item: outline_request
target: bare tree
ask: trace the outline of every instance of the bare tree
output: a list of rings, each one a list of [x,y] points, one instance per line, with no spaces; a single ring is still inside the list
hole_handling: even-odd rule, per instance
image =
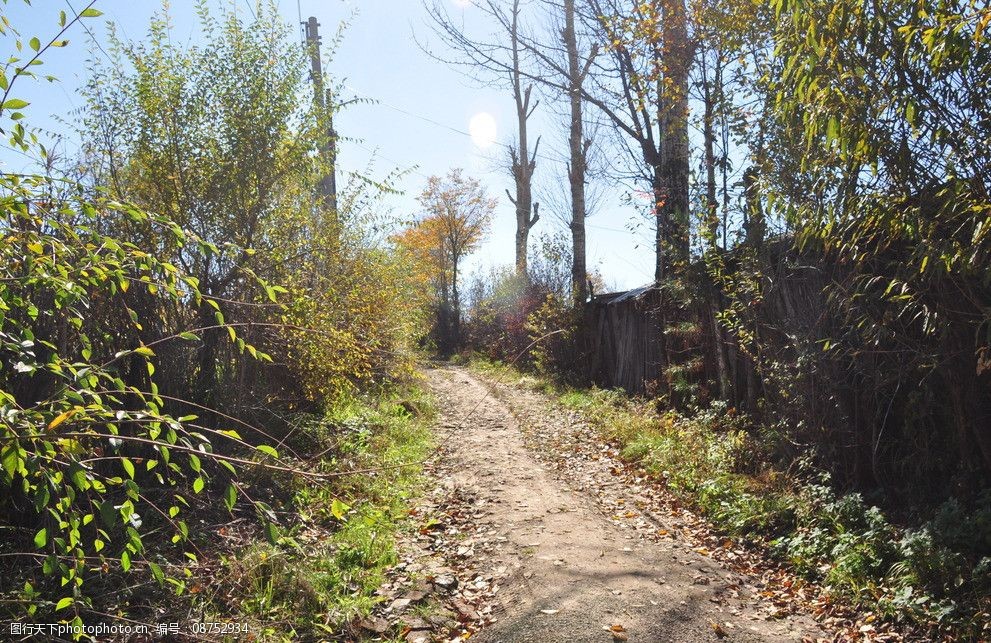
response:
[[[652,210],[657,219],[655,275],[659,281],[669,276],[667,268],[688,258],[688,76],[692,55],[688,38],[684,0],[656,0],[640,3],[628,3],[623,0],[568,0],[567,4],[573,6],[576,17],[597,42],[582,65],[572,66],[570,55],[563,62],[552,47],[533,39],[524,39],[525,46],[542,65],[556,73],[534,79],[570,95],[575,88],[581,101],[594,105],[618,133],[622,147],[629,152],[636,170],[632,178],[647,182],[652,195]]]
[[[572,297],[577,304],[584,303],[588,296],[586,254],[585,219],[587,215],[586,190],[589,149],[591,145],[591,139],[586,138],[584,130],[585,121],[583,111],[583,86],[597,54],[597,47],[593,46],[583,62],[581,58],[578,41],[575,0],[564,0],[564,27],[562,31],[562,38],[567,54],[567,79],[570,114],[569,125],[569,160],[567,168],[571,197],[571,220],[569,225],[572,236]]]
[[[627,141],[630,151],[638,157],[642,178],[650,184],[656,221],[655,236],[655,277],[659,282],[670,276],[670,267],[688,258],[688,199],[687,74],[690,63],[684,0],[656,0],[646,3],[626,3],[621,0],[585,0],[585,19],[597,32],[603,48],[609,52],[606,63],[598,66],[593,75],[594,84],[585,99],[597,106]]]
[[[583,89],[599,50],[598,44],[586,45],[583,41],[581,30],[582,24],[577,18],[576,0],[543,0],[548,28],[538,36],[528,34],[521,36],[523,46],[537,62],[539,73],[532,78],[556,99],[561,99],[567,108],[562,116],[567,124],[567,159],[565,163],[568,182],[568,216],[564,221],[571,233],[572,240],[570,293],[576,305],[584,303],[588,295],[585,221],[591,210],[588,196],[590,153],[594,139],[586,132],[587,122]]]
[[[693,53],[688,37],[685,0],[656,0],[640,3],[628,3],[623,0],[563,0],[561,7],[565,23],[562,33],[565,57],[558,55],[560,50],[520,32],[519,23],[519,0],[513,1],[511,14],[505,11],[493,0],[485,0],[476,5],[494,19],[510,37],[508,45],[475,42],[466,37],[445,11],[434,5],[433,17],[446,41],[467,53],[472,63],[554,87],[568,96],[572,114],[569,136],[569,182],[572,186],[572,224],[581,221],[573,230],[575,278],[579,273],[584,252],[584,207],[581,194],[586,166],[587,142],[582,133],[581,111],[584,101],[593,104],[615,128],[638,168],[637,176],[650,184],[655,218],[655,278],[660,282],[672,276],[672,268],[687,261],[689,253],[689,202],[688,79]],[[579,58],[576,33],[578,20],[595,36],[598,44],[584,61]],[[513,64],[522,48],[553,74],[537,74]],[[600,48],[609,55],[596,56]],[[555,0],[546,1],[555,7]]]
[[[539,219],[539,203],[533,203],[532,177],[536,166],[536,156],[540,141],[539,136],[530,155],[528,145],[528,122],[539,102],[531,103],[532,84],[524,84],[524,78],[521,72],[520,47],[519,0],[513,0],[510,26],[508,31],[511,42],[511,53],[512,67],[510,71],[517,116],[518,138],[518,146],[510,146],[511,171],[515,182],[516,192],[515,199],[507,190],[507,195],[516,208],[517,226],[515,240],[515,264],[518,275],[527,276],[527,256],[529,232]]]
[[[520,17],[521,13],[520,0],[513,0],[509,13],[495,0],[479,0],[473,7],[495,22],[501,29],[505,40],[490,42],[476,40],[469,35],[463,25],[455,22],[448,11],[437,0],[426,7],[433,23],[435,33],[452,49],[464,56],[463,60],[449,60],[426,49],[427,54],[445,63],[470,67],[497,77],[507,78],[514,97],[517,119],[518,143],[509,146],[510,168],[515,184],[515,196],[507,191],[507,195],[516,208],[515,264],[518,275],[527,275],[527,250],[530,231],[539,219],[539,204],[533,201],[533,180],[540,137],[530,149],[528,123],[540,101],[533,100],[531,75],[523,69],[525,50],[522,43]]]

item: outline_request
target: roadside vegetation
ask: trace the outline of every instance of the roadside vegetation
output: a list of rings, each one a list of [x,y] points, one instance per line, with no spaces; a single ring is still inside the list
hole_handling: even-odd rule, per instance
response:
[[[213,639],[254,637],[263,641],[346,637],[353,622],[369,613],[384,569],[394,560],[394,539],[418,486],[419,462],[429,453],[431,406],[414,372],[418,354],[413,343],[425,321],[409,258],[376,233],[390,181],[345,174],[334,206],[317,189],[334,164],[324,151],[332,106],[300,99],[310,92],[306,55],[272,3],[261,3],[250,19],[242,12],[201,2],[197,46],[176,45],[166,7],[154,17],[143,40],[130,42],[111,30],[106,44],[94,44],[94,62],[77,121],[82,149],[76,158],[52,155],[31,125],[32,107],[16,93],[23,83],[42,79],[43,62],[52,48],[79,46],[66,40],[102,14],[90,2],[79,13],[57,12],[48,34],[24,34],[4,16],[3,43],[14,56],[0,75],[0,121],[11,146],[43,168],[37,173],[0,175],[0,621],[72,625],[64,639],[89,639],[82,626],[147,625],[150,632]],[[174,622],[179,632],[156,630]]]
[[[273,508],[284,524],[279,538],[274,544],[249,525],[225,524],[222,534],[211,534],[211,551],[220,551],[210,563],[193,569],[197,592],[187,601],[196,621],[244,623],[260,640],[287,641],[335,637],[347,640],[358,636],[357,622],[369,615],[379,599],[375,593],[384,580],[384,572],[397,561],[395,534],[410,527],[405,518],[422,486],[419,464],[433,448],[430,427],[434,412],[432,402],[416,385],[377,391],[374,395],[343,401],[325,415],[310,415],[295,419],[296,432],[286,442],[297,452],[326,454],[318,460],[298,463],[316,474],[338,476],[318,483],[299,476],[282,479],[257,471],[257,488],[273,497]]]

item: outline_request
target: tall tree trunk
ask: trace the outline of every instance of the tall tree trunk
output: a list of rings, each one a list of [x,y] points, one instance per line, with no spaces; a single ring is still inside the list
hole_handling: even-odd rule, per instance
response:
[[[510,33],[512,53],[512,64],[511,79],[516,107],[518,123],[518,148],[510,149],[511,169],[515,181],[516,197],[509,196],[515,206],[517,223],[515,242],[515,263],[517,274],[523,276],[528,274],[528,260],[527,256],[529,232],[539,219],[538,206],[533,203],[532,182],[539,137],[531,154],[528,142],[528,120],[537,106],[536,102],[531,107],[531,94],[532,86],[523,87],[520,53],[519,24],[520,0],[514,0]]]
[[[729,155],[729,134],[728,109],[719,109],[721,118],[721,139],[722,147],[720,160],[722,192],[722,248],[729,249],[728,233],[729,225],[729,192],[728,187]],[[723,83],[724,71],[721,61],[717,66],[715,72],[715,87],[718,92],[716,100],[721,106],[726,104],[725,88]]]
[[[666,178],[661,157],[663,156],[645,148],[643,155],[652,169],[651,183],[654,200],[654,206],[653,211],[656,219],[655,234],[655,281],[661,282],[668,277],[669,254],[665,246],[665,240],[669,237],[668,227],[669,223],[666,210],[667,194]]]
[[[453,264],[452,278],[451,282],[452,302],[452,320],[451,324],[452,330],[452,347],[455,352],[461,348],[461,315],[460,298],[458,286],[458,261],[456,260]]]
[[[732,404],[735,397],[727,352],[725,337],[718,319],[721,295],[718,285],[713,285],[708,295],[716,359],[717,373],[720,391],[720,399]]]
[[[718,212],[715,146],[715,123],[718,89],[714,90],[709,78],[706,57],[703,56],[700,63],[701,81],[704,105],[703,132],[706,178],[706,211],[707,240],[711,245],[709,252],[719,252],[719,231],[720,223]],[[708,294],[720,395],[720,399],[732,404],[734,397],[733,386],[724,334],[718,320],[721,304],[722,294],[718,283],[714,281]],[[715,79],[718,84],[721,78],[719,70],[721,63],[719,52],[715,52],[716,56],[716,68]]]
[[[645,147],[644,156],[653,169],[651,177],[653,194],[655,201],[653,210],[656,218],[655,237],[655,283],[660,288],[657,309],[649,316],[652,327],[651,336],[657,339],[657,347],[658,373],[664,374],[669,363],[667,332],[669,312],[669,299],[667,289],[663,287],[663,282],[668,276],[668,253],[665,247],[668,223],[664,213],[664,203],[666,198],[663,168],[660,162],[660,155]],[[669,399],[671,391],[669,386]]]
[[[700,64],[701,78],[701,83],[704,105],[703,132],[706,178],[706,220],[708,239],[714,250],[718,245],[719,220],[717,196],[715,146],[715,126],[716,96],[711,85],[704,55]],[[717,58],[716,65],[720,64],[717,51]]]
[[[584,304],[588,296],[587,279],[585,219],[587,213],[585,193],[588,145],[584,137],[584,129],[582,95],[582,88],[586,71],[582,67],[579,57],[578,44],[575,22],[575,0],[564,0],[565,26],[562,36],[567,53],[570,112],[569,133],[569,155],[568,174],[571,196],[571,215],[570,228],[572,236],[572,263],[571,276],[573,301],[578,305]]]
[[[666,263],[676,270],[684,266],[689,258],[689,162],[688,121],[689,114],[688,93],[689,72],[692,51],[688,38],[685,0],[668,0],[664,22],[663,45],[664,69],[666,74],[663,97],[662,160],[665,199],[663,204],[662,213],[667,234],[662,240],[670,255]]]
[[[664,74],[656,80],[658,88],[657,120],[660,132],[660,155],[650,164],[653,169],[652,178],[657,213],[655,278],[660,288],[659,310],[656,316],[661,372],[666,374],[673,361],[673,341],[667,336],[673,309],[676,304],[667,285],[687,264],[689,256],[689,187],[688,108],[688,76],[690,57],[684,0],[666,0],[661,51],[653,54],[659,57]],[[667,380],[669,402],[674,400],[673,381]]]

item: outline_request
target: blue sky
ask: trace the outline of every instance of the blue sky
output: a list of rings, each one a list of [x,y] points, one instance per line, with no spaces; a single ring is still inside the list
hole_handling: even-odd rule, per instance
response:
[[[426,12],[420,0],[299,0],[302,17],[317,16],[323,34],[331,35],[342,19],[350,22],[343,43],[327,71],[356,95],[379,102],[352,106],[339,115],[336,125],[340,135],[355,140],[342,142],[339,161],[342,170],[363,170],[371,160],[375,175],[383,176],[395,168],[411,170],[401,182],[404,195],[390,196],[385,204],[397,218],[408,218],[417,208],[415,197],[427,177],[458,166],[481,181],[500,202],[489,238],[468,263],[469,270],[513,263],[514,210],[504,191],[512,185],[504,168],[506,149],[498,144],[482,150],[468,134],[470,118],[483,111],[494,116],[501,145],[513,140],[515,116],[511,95],[491,81],[481,85],[423,53],[414,38],[441,47],[429,30]],[[588,224],[589,267],[599,270],[609,286],[623,289],[649,282],[653,271],[650,231],[632,208],[621,204],[624,188],[599,186],[603,198]],[[88,52],[83,31],[78,27],[68,34],[70,46],[47,54],[42,73],[58,76],[59,83],[23,81],[16,94],[30,101],[29,121],[47,131],[40,138],[50,141],[70,129],[58,120],[72,121],[71,111],[82,103],[75,90],[86,79]],[[562,159],[564,148],[564,126],[546,100],[532,123],[533,133],[543,135],[536,177],[538,195],[545,195],[541,219],[533,233],[565,231],[546,195],[566,188]],[[157,0],[99,0],[95,6],[104,12],[104,17],[86,23],[99,39],[105,29],[104,20],[112,20],[125,38],[136,39],[144,35],[150,16],[162,6]],[[53,36],[57,29],[58,10],[83,7],[83,0],[44,0],[29,8],[12,0],[3,9],[23,35]],[[171,7],[177,40],[196,40],[192,0],[173,0]],[[7,150],[0,150],[0,164],[12,171],[28,170],[32,161]],[[469,25],[478,26],[476,10],[462,0],[444,0],[455,15],[462,14]],[[279,9],[288,23],[298,22],[296,0],[282,0]],[[234,5],[247,13],[254,0],[240,0]],[[65,152],[71,153],[75,143],[70,137],[62,142]],[[13,43],[8,38],[3,45],[12,53]]]

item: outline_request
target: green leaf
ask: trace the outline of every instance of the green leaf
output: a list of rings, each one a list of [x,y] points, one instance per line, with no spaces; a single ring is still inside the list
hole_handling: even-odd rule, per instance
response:
[[[128,550],[124,550],[121,555],[121,564],[123,571],[128,572],[131,566],[131,556]]]
[[[273,447],[266,445],[259,445],[255,449],[270,456],[274,458],[278,458],[279,456],[277,451]]]
[[[197,341],[200,339],[199,336],[191,332],[184,332],[179,334],[179,338],[190,341]]]
[[[34,543],[37,548],[44,548],[48,541],[47,527],[38,531],[34,538]]]
[[[205,484],[202,477],[197,477],[193,482],[192,488],[194,492],[198,494],[203,490]]]
[[[148,566],[151,571],[153,576],[159,584],[163,584],[165,579],[164,573],[159,565],[153,562],[148,561]]]
[[[80,17],[85,18],[94,18],[102,16],[103,12],[97,9],[91,7],[86,9],[79,14]]]
[[[127,457],[121,459],[121,463],[125,471],[132,480],[134,479],[135,475],[135,468],[133,464]]]
[[[278,529],[275,524],[267,520],[264,525],[264,531],[267,539],[270,544],[275,545],[278,543],[278,539],[279,535]]]
[[[827,128],[826,137],[827,143],[838,138],[840,128],[838,119],[834,117],[830,117],[827,122]]]
[[[29,46],[36,52],[40,50],[41,45],[40,40],[36,37],[32,37],[29,42]]]
[[[4,470],[11,479],[20,467],[20,459],[16,443],[9,443],[0,450],[0,461]]]
[[[68,473],[69,478],[80,491],[87,491],[91,486],[88,480],[84,469],[77,463],[73,463],[70,467]]]
[[[233,484],[229,484],[226,488],[224,494],[224,498],[225,504],[229,511],[232,510],[236,502],[237,496],[236,490]]]
[[[339,520],[343,520],[344,516],[351,507],[338,499],[334,499],[331,506],[331,512],[334,517]]]
[[[57,602],[55,610],[58,611],[65,609],[73,605],[74,601],[73,597],[65,597]]]
[[[51,496],[48,485],[43,483],[44,484],[39,485],[35,492],[34,501],[34,505],[37,512],[40,513],[48,506]]]
[[[115,508],[113,502],[109,501],[103,501],[99,507],[99,511],[102,521],[107,528],[113,528],[116,524],[119,518],[119,510]]]
[[[1,109],[8,109],[13,110],[22,109],[30,105],[30,103],[21,99],[11,98],[4,102],[0,108]]]

